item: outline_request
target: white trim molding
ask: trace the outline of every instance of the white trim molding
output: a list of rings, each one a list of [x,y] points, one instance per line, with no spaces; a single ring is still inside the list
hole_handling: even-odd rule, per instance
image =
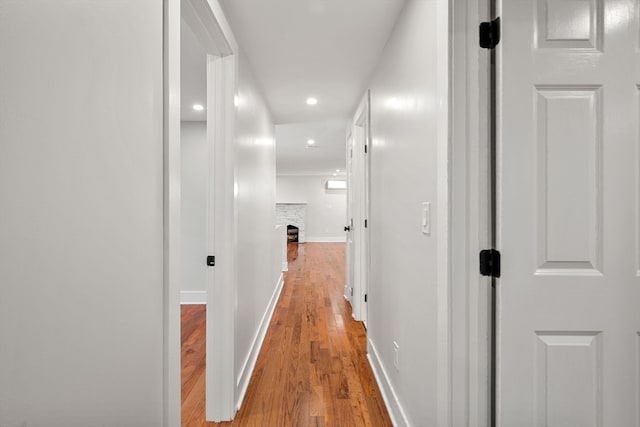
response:
[[[438,395],[448,393],[449,403],[441,401],[441,426],[487,427],[491,425],[490,364],[490,328],[491,280],[478,274],[477,255],[481,249],[489,247],[489,136],[489,109],[474,107],[489,105],[489,53],[477,47],[477,23],[489,20],[489,5],[487,0],[470,1],[464,0],[454,2],[449,0],[449,29],[440,28],[439,37],[448,34],[449,70],[449,124],[449,217],[448,263],[449,275],[439,295],[448,300],[442,308],[448,310],[448,316],[443,312],[439,320],[448,323],[449,336],[442,336],[443,343],[448,341],[448,357],[442,352],[443,361],[439,366],[443,371]],[[444,13],[447,6],[442,2],[439,12]]]
[[[207,124],[207,138],[210,149],[210,165],[213,172],[213,178],[209,186],[209,222],[208,231],[213,236],[209,240],[209,253],[226,254],[216,262],[216,267],[209,270],[209,280],[207,290],[207,306],[206,353],[206,421],[230,421],[235,415],[234,397],[235,383],[234,379],[235,365],[234,353],[237,281],[237,201],[235,192],[236,178],[235,114],[234,97],[236,93],[237,55],[231,55],[223,57],[208,55],[207,60]],[[221,347],[226,351],[218,351]]]
[[[238,377],[237,385],[238,395],[236,403],[236,409],[239,410],[244,399],[249,383],[252,374],[261,348],[278,300],[284,284],[284,277],[281,273],[266,310],[262,318],[256,334],[254,338],[249,352]]]
[[[206,304],[207,300],[206,295],[207,295],[206,291],[180,291],[180,305],[202,304]]]
[[[306,237],[306,242],[309,243],[345,243],[346,241],[346,236],[342,236],[340,237]]]
[[[409,427],[410,424],[394,389],[385,370],[377,351],[371,340],[368,340],[368,352],[367,357],[377,383],[382,395],[386,407],[394,427]]]
[[[163,36],[164,40],[163,63],[164,85],[163,108],[163,194],[164,198],[163,213],[164,220],[163,275],[163,302],[164,334],[163,353],[163,427],[174,427],[181,424],[181,404],[180,321],[180,284],[181,280],[180,269],[181,260],[180,237],[181,233],[180,218],[180,68],[180,42],[181,4],[180,0],[164,0],[163,15]]]

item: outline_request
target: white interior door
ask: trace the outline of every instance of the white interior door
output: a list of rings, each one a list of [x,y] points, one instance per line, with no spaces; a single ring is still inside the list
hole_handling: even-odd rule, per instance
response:
[[[368,290],[370,263],[370,238],[369,217],[370,195],[370,151],[371,147],[370,138],[370,94],[368,90],[364,103],[364,107],[357,124],[360,129],[362,141],[360,151],[362,155],[361,170],[361,208],[363,225],[361,242],[362,246],[361,261],[361,279],[362,297],[361,318],[366,328],[368,315]]]
[[[354,294],[352,304],[355,319],[366,322],[366,296],[365,241],[365,212],[363,208],[364,204],[364,154],[365,133],[364,129],[361,125],[357,124],[353,127],[353,147],[354,156],[352,162],[353,173],[352,177],[353,187],[353,201],[352,205],[353,223],[351,229],[351,233],[354,244]]]
[[[345,229],[346,237],[346,246],[345,254],[346,258],[345,271],[346,275],[345,280],[345,297],[353,307],[354,270],[354,248],[353,233],[350,232],[353,225],[353,211],[352,204],[354,199],[353,190],[354,181],[353,176],[353,145],[354,143],[352,133],[347,138],[346,160],[347,176],[347,212]]]
[[[502,38],[498,50],[498,247],[502,254],[502,276],[498,282],[497,417],[499,426],[640,427],[640,352],[639,156],[638,145],[640,82],[638,0],[503,0],[499,6],[502,23]]]

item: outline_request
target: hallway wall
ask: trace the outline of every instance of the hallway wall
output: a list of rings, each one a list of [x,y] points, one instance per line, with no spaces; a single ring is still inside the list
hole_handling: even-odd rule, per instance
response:
[[[256,338],[259,334],[263,317],[277,288],[282,266],[280,241],[275,231],[276,175],[275,142],[275,127],[270,113],[246,58],[241,53],[239,57],[238,104],[236,121],[237,153],[237,209],[238,277],[236,323],[236,340],[235,353],[236,383],[248,380],[250,360],[256,350],[254,347]]]
[[[437,256],[438,239],[447,239],[436,222],[437,202],[437,110],[436,0],[408,0],[384,51],[371,83],[371,120],[372,138],[371,161],[371,267],[368,312],[369,354],[385,386],[388,397],[397,397],[389,409],[393,412],[398,425],[437,426],[437,345],[438,341],[437,294],[437,275],[438,271]],[[422,202],[431,202],[431,235],[423,234],[421,228]],[[395,355],[394,342],[399,347]]]
[[[0,1],[0,205],[0,426],[9,427],[163,426],[163,3],[153,0],[126,2],[108,0],[83,4],[75,0]]]
[[[277,185],[277,203],[294,203],[307,202],[306,217],[306,242],[345,242],[344,226],[346,225],[346,190],[327,190],[325,186],[327,179],[344,179],[344,177],[338,178],[330,176],[278,176],[276,181]]]

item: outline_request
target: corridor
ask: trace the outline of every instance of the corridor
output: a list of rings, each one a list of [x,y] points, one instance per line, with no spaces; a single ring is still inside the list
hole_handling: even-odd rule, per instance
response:
[[[204,422],[205,305],[182,305],[182,426],[189,427],[210,425],[301,427],[308,426],[392,426],[382,398],[366,358],[366,333],[361,323],[352,320],[350,307],[342,295],[344,282],[344,243],[288,244],[289,271],[285,275],[284,287],[272,319],[242,406],[234,421],[229,423],[208,423]]]

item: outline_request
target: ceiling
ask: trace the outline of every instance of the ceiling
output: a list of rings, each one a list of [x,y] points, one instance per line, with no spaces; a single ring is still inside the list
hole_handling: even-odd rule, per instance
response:
[[[345,167],[345,149],[346,127],[365,91],[368,82],[405,0],[220,0],[224,9],[240,48],[247,57],[276,123],[277,174],[329,174]],[[206,80],[205,53],[194,34],[183,21],[182,38],[182,120],[205,120],[205,113],[194,111],[191,105],[199,103],[205,106]],[[308,97],[317,97],[318,105],[308,106],[305,101]],[[315,139],[317,148],[307,148],[307,139]]]
[[[402,0],[221,0],[223,6],[241,50],[247,55],[277,124],[292,123],[350,117],[356,108],[403,4]],[[312,96],[318,98],[318,104],[312,108],[305,104],[305,99]]]
[[[348,121],[339,119],[325,121],[296,123],[276,126],[276,138],[277,174],[282,175],[317,175],[330,176],[334,174],[343,176],[345,167],[345,137]],[[316,142],[311,148],[307,144],[308,139],[312,139]]]

